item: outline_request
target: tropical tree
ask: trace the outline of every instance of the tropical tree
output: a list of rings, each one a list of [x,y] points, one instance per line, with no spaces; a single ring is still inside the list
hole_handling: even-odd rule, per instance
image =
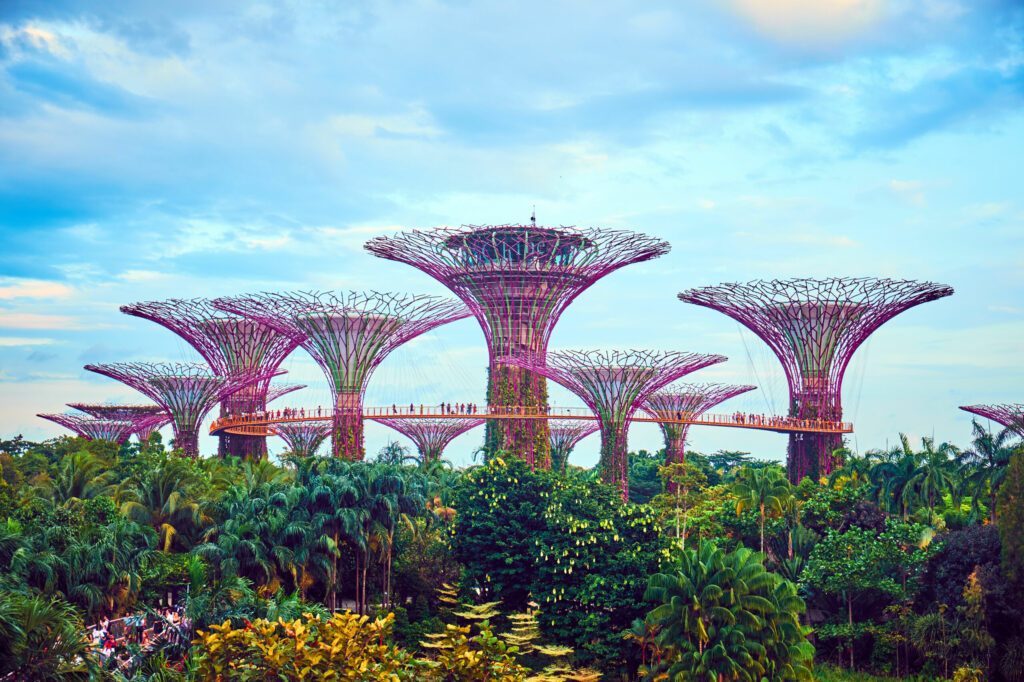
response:
[[[737,517],[746,509],[756,509],[759,515],[760,537],[760,550],[763,554],[765,547],[765,523],[768,515],[782,515],[792,494],[790,485],[777,468],[756,468],[746,467],[739,472],[733,487],[733,492],[737,499],[736,508]]]
[[[84,625],[73,606],[57,598],[6,592],[0,594],[0,680],[89,680],[91,673],[96,672],[98,665],[92,654]]]
[[[168,458],[156,466],[143,472],[139,478],[129,483],[125,492],[126,500],[120,509],[125,516],[138,523],[152,527],[158,532],[160,548],[166,552],[177,546],[187,548],[189,533],[200,528],[211,520],[200,503],[191,497],[191,490],[194,480],[194,474],[188,470],[189,464],[184,458]]]
[[[110,462],[102,460],[84,449],[64,457],[55,475],[45,488],[56,504],[73,504],[103,495],[108,495],[115,489],[112,483],[114,474],[111,470]]]
[[[999,488],[1005,478],[1008,464],[1015,449],[1015,432],[1007,428],[995,433],[983,428],[976,419],[972,423],[973,439],[971,448],[960,453],[959,459],[962,482],[962,491],[972,497],[972,512],[977,513],[982,499],[987,499],[990,522],[996,523],[996,500]]]
[[[936,502],[946,493],[952,494],[956,491],[957,483],[956,476],[952,468],[952,464],[958,452],[957,448],[947,443],[942,443],[936,448],[932,438],[922,438],[922,450],[918,453],[919,463],[909,483],[910,487],[915,491],[915,495],[925,503],[929,511],[929,519],[934,512]]]

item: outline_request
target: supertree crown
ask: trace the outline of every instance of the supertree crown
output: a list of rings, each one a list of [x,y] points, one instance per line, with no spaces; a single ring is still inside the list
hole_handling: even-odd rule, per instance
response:
[[[846,367],[859,345],[882,324],[911,307],[953,294],[953,288],[929,282],[872,278],[833,278],[820,279],[759,280],[744,284],[731,283],[688,290],[679,294],[680,300],[711,308],[730,316],[748,328],[765,341],[782,363],[791,394],[793,416],[821,416],[837,420],[841,415],[841,386]]]
[[[291,452],[295,455],[301,457],[309,457],[315,455],[324,440],[331,434],[332,426],[330,422],[307,422],[299,422],[274,424],[270,426],[272,432],[283,439]]]
[[[37,416],[56,423],[89,440],[103,440],[122,445],[135,430],[135,422],[128,420],[120,420],[96,418],[91,416],[72,414],[38,414]]]
[[[665,388],[650,395],[643,405],[643,410],[656,419],[680,420],[699,416],[715,406],[731,398],[756,389],[753,385],[732,385],[712,383],[702,383],[700,384],[684,384]]]
[[[302,346],[326,372],[334,395],[363,392],[373,370],[392,351],[405,342],[442,324],[470,316],[469,311],[460,302],[433,296],[351,291],[342,293],[322,292],[267,293],[215,299],[216,307],[273,328]]]
[[[132,431],[136,434],[141,442],[145,442],[154,431],[170,423],[171,417],[161,405],[88,404],[82,403],[69,403],[68,406],[97,418],[110,420],[129,421],[133,423]]]
[[[135,389],[160,405],[171,415],[176,439],[191,457],[198,456],[197,432],[199,423],[216,403],[236,391],[256,382],[266,381],[282,372],[275,371],[256,372],[252,371],[230,376],[214,375],[204,363],[153,363],[130,362],[95,365],[86,365],[85,369],[110,377]]]
[[[308,385],[296,384],[291,385],[271,385],[268,389],[266,396],[266,403],[268,404],[287,394],[306,388]]]
[[[377,256],[411,265],[440,281],[468,305],[483,328],[492,357],[526,352],[543,354],[556,321],[571,301],[600,278],[624,266],[663,255],[671,249],[667,242],[634,232],[596,228],[548,227],[524,225],[477,226],[466,225],[459,228],[441,227],[430,230],[416,230],[370,240],[364,248]]]
[[[569,456],[580,441],[584,438],[598,431],[599,425],[596,420],[549,420],[549,427],[552,464],[552,468],[559,471],[565,470]]]
[[[988,404],[986,405],[977,405],[961,406],[960,409],[979,416],[992,420],[1013,431],[1024,439],[1024,404]]]
[[[434,418],[412,419],[380,417],[373,417],[373,420],[385,425],[401,433],[413,441],[423,461],[435,461],[440,459],[443,452],[450,442],[460,435],[484,423],[485,419],[449,418]]]

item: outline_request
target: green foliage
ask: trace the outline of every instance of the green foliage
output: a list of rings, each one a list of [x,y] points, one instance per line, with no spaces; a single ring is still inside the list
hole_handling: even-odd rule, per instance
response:
[[[637,452],[629,452],[629,467],[628,471],[629,485],[629,501],[634,503],[641,504],[648,502],[663,490],[663,484],[658,470],[664,461],[664,452],[651,453],[645,450],[641,450]]]
[[[1024,453],[1012,456],[1004,481],[998,493],[997,511],[1002,549],[1002,565],[1004,574],[1010,582],[1019,587],[1024,583]]]
[[[97,664],[92,655],[83,622],[73,607],[60,599],[0,591],[0,679],[35,680],[88,680],[91,672],[95,671]]]

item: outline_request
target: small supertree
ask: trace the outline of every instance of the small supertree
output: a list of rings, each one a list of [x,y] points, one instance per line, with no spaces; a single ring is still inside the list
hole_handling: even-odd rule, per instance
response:
[[[144,302],[121,306],[121,312],[155,322],[177,334],[187,342],[208,362],[214,373],[220,376],[238,376],[248,373],[265,373],[275,371],[296,346],[296,341],[265,325],[227,313],[214,307],[208,299],[196,298]],[[221,416],[249,413],[265,409],[270,378],[265,378],[228,395],[221,402]],[[225,433],[220,438],[219,452],[221,456],[230,455],[244,458],[259,459],[266,457],[266,437]]]
[[[665,464],[680,463],[685,462],[685,445],[689,424],[682,422],[686,419],[694,419],[719,404],[733,397],[755,389],[755,386],[741,386],[710,383],[686,384],[664,389],[653,394],[644,402],[642,409],[654,418],[660,420],[659,424],[665,440]]]
[[[1017,433],[1020,437],[1024,438],[1024,404],[989,404],[987,405],[977,405],[961,406],[960,409],[993,421]]]
[[[440,325],[470,316],[469,310],[458,301],[430,296],[367,292],[296,292],[292,293],[267,293],[217,299],[214,303],[217,307],[273,328],[299,343],[323,369],[330,383],[335,403],[332,444],[334,456],[354,460],[363,460],[363,397],[372,373],[388,354],[403,343]]]
[[[56,423],[89,440],[104,440],[120,445],[126,442],[135,427],[134,422],[126,420],[101,419],[90,416],[66,413],[64,414],[37,414],[37,416]]]
[[[628,500],[628,460],[627,437],[630,420],[651,393],[691,372],[726,360],[725,356],[675,351],[620,351],[565,350],[548,352],[545,365],[531,357],[507,358],[502,361],[532,370],[560,384],[580,397],[597,416],[600,426],[602,445],[599,465],[604,481],[620,487],[624,500]]]
[[[331,435],[332,425],[330,421],[300,421],[302,422],[278,423],[270,425],[270,431],[283,439],[293,455],[299,457],[313,457],[325,439]]]
[[[629,264],[649,260],[669,252],[668,242],[633,232],[607,229],[524,225],[479,226],[469,225],[458,228],[442,227],[424,231],[417,230],[370,240],[365,249],[380,257],[412,265],[441,282],[468,305],[484,331],[489,353],[488,403],[492,409],[522,407],[545,411],[549,402],[545,379],[530,370],[499,363],[501,357],[530,357],[542,364],[555,323],[574,299],[603,276]],[[489,420],[484,445],[489,451],[506,450],[524,459],[533,466],[550,467],[548,422],[536,419]]]
[[[306,385],[297,384],[295,385],[271,385],[268,389],[266,396],[266,403],[268,404],[287,394],[306,388]]]
[[[203,419],[216,404],[234,392],[254,383],[267,381],[281,372],[248,372],[235,376],[220,376],[213,374],[204,363],[152,363],[130,362],[95,365],[86,365],[85,369],[110,377],[135,389],[163,407],[170,416],[174,432],[175,446],[182,449],[186,455],[197,459],[199,455],[198,430]]]
[[[70,407],[100,419],[130,421],[134,423],[132,431],[141,443],[146,443],[153,432],[170,423],[171,419],[161,405],[135,405],[67,403]]]
[[[440,460],[444,450],[452,440],[466,432],[484,423],[485,419],[459,418],[403,418],[373,417],[373,420],[385,425],[403,434],[415,444],[422,463]]]
[[[711,308],[731,317],[750,329],[770,347],[782,364],[789,388],[789,417],[838,423],[842,418],[841,395],[843,375],[856,349],[880,326],[893,317],[917,305],[951,295],[952,287],[926,282],[871,278],[759,280],[744,284],[731,283],[688,290],[679,294],[680,300]],[[790,480],[795,483],[807,475],[814,478],[830,473],[834,465],[832,453],[842,445],[841,434],[792,433],[789,441],[788,466]]]
[[[549,426],[552,469],[564,473],[566,472],[568,459],[577,444],[584,438],[599,430],[599,423],[595,420],[549,420]]]

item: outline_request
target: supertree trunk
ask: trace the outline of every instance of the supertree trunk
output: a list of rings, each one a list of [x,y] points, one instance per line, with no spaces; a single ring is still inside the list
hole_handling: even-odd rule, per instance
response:
[[[338,393],[332,431],[332,450],[334,457],[352,461],[361,461],[365,458],[363,412],[362,395],[359,391],[355,393]]]
[[[546,419],[494,419],[487,422],[485,440],[487,451],[491,453],[501,450],[524,460],[533,468],[549,469],[551,465],[550,433]],[[530,410],[546,412],[548,408],[547,379],[529,370],[492,361],[489,371],[488,404],[499,409],[514,407],[520,407]]]
[[[218,453],[219,457],[231,456],[246,460],[259,461],[267,458],[266,436],[251,436],[235,434],[225,434],[219,438]],[[266,409],[266,400],[260,394],[259,387],[247,387],[230,396],[220,403],[220,417],[231,415],[252,414]]]
[[[199,458],[200,453],[197,428],[179,429],[175,432],[173,442],[174,447],[183,451],[184,455],[194,460]]]
[[[614,421],[609,421],[601,424],[600,430],[602,442],[600,453],[599,467],[603,481],[618,488],[622,496],[623,501],[628,501],[628,471],[629,467],[627,438],[628,426]]]

